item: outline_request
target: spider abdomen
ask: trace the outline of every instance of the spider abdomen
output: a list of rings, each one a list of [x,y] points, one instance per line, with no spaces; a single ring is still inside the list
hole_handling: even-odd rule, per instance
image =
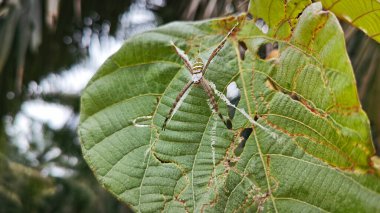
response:
[[[203,66],[204,66],[203,62],[201,58],[197,58],[192,68],[192,81],[196,84],[198,84],[203,76]]]
[[[192,76],[192,81],[196,84],[198,84],[202,78],[203,76],[202,72],[198,72],[200,73],[193,73]]]

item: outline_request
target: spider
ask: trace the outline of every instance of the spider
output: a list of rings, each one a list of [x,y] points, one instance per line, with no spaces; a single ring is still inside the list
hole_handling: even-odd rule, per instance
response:
[[[181,99],[188,90],[193,84],[197,85],[201,85],[204,90],[207,94],[210,99],[210,102],[213,109],[218,115],[226,126],[230,129],[231,127],[231,123],[226,121],[221,114],[218,109],[218,105],[215,99],[214,93],[208,82],[204,77],[204,75],[210,63],[213,59],[223,47],[227,40],[227,39],[231,34],[235,28],[238,24],[237,22],[213,51],[207,61],[205,65],[200,57],[196,58],[194,65],[189,61],[188,57],[184,52],[184,51],[179,48],[172,42],[171,43],[177,53],[183,61],[185,66],[190,72],[192,78],[184,87],[177,96],[162,126],[162,130],[165,130],[168,121],[172,118],[174,110]]]

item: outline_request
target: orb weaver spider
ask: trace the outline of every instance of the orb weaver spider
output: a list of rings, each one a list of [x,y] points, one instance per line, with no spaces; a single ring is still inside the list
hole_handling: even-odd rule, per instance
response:
[[[218,105],[215,99],[213,90],[210,86],[208,81],[203,77],[209,65],[215,56],[216,56],[226,43],[227,39],[231,34],[238,24],[237,22],[231,29],[228,33],[213,51],[209,57],[205,65],[200,57],[196,58],[195,63],[191,64],[188,57],[183,50],[182,50],[175,45],[173,41],[171,44],[184,63],[185,66],[192,76],[192,78],[183,88],[177,96],[162,126],[162,130],[165,130],[168,121],[172,118],[174,110],[177,106],[181,99],[193,84],[197,85],[201,85],[203,89],[206,93],[210,99],[210,103],[213,109],[218,115],[226,126],[230,129],[231,128],[231,123],[226,121],[218,109]]]

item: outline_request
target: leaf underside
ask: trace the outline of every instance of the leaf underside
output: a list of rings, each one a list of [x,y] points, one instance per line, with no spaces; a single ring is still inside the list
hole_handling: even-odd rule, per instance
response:
[[[106,61],[84,90],[82,97],[79,133],[84,157],[102,185],[121,200],[140,212],[168,211],[173,212],[240,212],[244,211],[287,212],[317,212],[324,211],[341,212],[354,211],[373,212],[380,211],[380,180],[373,168],[370,159],[374,152],[371,139],[368,120],[359,103],[352,68],[346,52],[343,33],[335,16],[331,13],[322,10],[321,4],[307,1],[289,1],[284,6],[284,1],[251,1],[249,12],[253,15],[253,19],[247,19],[245,15],[199,22],[176,22],[139,35],[128,40],[120,50]],[[216,89],[225,94],[228,83],[235,81],[241,91],[241,100],[236,107],[243,109],[264,128],[252,124],[247,117],[236,111],[231,131],[211,112],[206,94],[200,87],[194,86],[164,131],[160,130],[163,122],[178,93],[192,77],[170,44],[170,40],[186,52],[193,62],[199,55],[205,62],[213,50],[237,21],[238,26],[206,71],[205,78],[216,85]],[[258,51],[270,44],[278,47],[278,54],[271,58],[263,58]],[[264,34],[254,23],[261,18],[270,29]],[[225,102],[217,97],[220,112],[226,116],[228,110]],[[242,134],[247,141],[242,141]]]

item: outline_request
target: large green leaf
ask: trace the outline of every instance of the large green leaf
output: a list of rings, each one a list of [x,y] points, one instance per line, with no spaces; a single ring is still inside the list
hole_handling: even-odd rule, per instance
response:
[[[378,0],[320,0],[325,8],[335,13],[339,17],[345,20],[355,26],[359,28],[369,36],[378,42],[380,42],[380,1]]]
[[[380,211],[380,179],[370,160],[374,153],[368,120],[359,103],[352,69],[345,48],[343,33],[335,16],[329,12],[323,11],[320,3],[312,4],[304,9],[310,2],[300,1],[274,1],[269,5],[263,1],[251,1],[250,12],[254,19],[246,19],[245,15],[199,22],[173,23],[139,35],[128,40],[120,50],[105,62],[83,92],[79,132],[84,156],[101,184],[121,200],[140,212],[166,211],[175,212],[209,211],[213,212],[258,211],[274,212],[278,211],[305,212],[331,211],[336,212],[358,211],[365,212]],[[240,23],[228,40],[225,46],[210,65],[204,77],[217,86],[216,90],[225,94],[227,85],[235,80],[241,91],[241,99],[237,106],[245,115],[237,111],[232,121],[232,130],[227,129],[220,119],[210,110],[206,93],[200,87],[194,86],[163,132],[161,128],[166,115],[180,90],[192,78],[170,44],[171,40],[187,53],[192,61],[199,55],[205,62],[214,49],[236,22]],[[278,54],[266,59],[260,52],[271,45],[278,46]],[[218,97],[221,114],[227,116],[227,103]],[[263,24],[268,27],[263,34]]]

